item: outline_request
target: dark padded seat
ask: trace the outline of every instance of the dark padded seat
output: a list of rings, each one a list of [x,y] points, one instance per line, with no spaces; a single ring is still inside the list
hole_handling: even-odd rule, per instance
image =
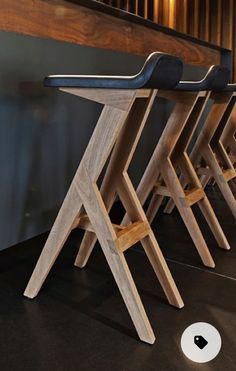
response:
[[[229,84],[228,84],[224,90],[224,91],[231,92],[236,92],[236,83],[231,83]]]
[[[183,65],[180,59],[171,55],[155,52],[154,51],[146,60],[141,70],[138,74],[131,76],[111,76],[89,75],[52,75],[45,78],[44,83],[45,86],[51,87],[84,88],[129,89],[151,88],[160,89],[172,89],[177,85],[182,75]]]
[[[180,81],[178,85],[176,86],[175,90],[188,91],[221,91],[225,89],[227,85],[230,80],[230,73],[229,69],[224,67],[218,66],[211,66],[206,74],[202,80],[198,81]]]

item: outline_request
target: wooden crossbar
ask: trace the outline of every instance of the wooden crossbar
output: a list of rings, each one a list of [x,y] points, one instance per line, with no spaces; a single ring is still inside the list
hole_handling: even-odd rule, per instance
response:
[[[118,249],[122,252],[126,251],[128,249],[136,243],[145,238],[150,232],[150,228],[149,223],[140,221],[139,221],[129,225],[122,230],[117,233],[117,239],[115,242]]]
[[[233,169],[226,169],[228,170],[223,170],[223,173],[224,179],[227,183],[228,182],[236,177],[236,171]]]
[[[205,193],[202,187],[196,187],[190,190],[186,190],[185,193],[185,199],[183,200],[183,204],[187,207],[189,207],[197,203],[205,197]]]

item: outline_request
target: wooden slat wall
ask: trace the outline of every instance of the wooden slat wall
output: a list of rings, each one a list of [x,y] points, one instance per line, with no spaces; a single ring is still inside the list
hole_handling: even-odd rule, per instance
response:
[[[181,32],[187,33],[193,36],[233,50],[233,71],[234,81],[236,81],[236,0],[103,0],[104,3],[126,10],[165,26],[173,28]]]

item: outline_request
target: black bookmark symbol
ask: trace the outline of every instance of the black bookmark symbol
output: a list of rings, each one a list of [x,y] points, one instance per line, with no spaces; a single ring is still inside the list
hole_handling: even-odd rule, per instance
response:
[[[198,335],[194,337],[194,343],[202,350],[208,343],[205,338],[200,335]]]

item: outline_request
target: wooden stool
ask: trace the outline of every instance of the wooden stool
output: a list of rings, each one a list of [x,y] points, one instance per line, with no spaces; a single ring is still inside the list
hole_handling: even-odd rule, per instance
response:
[[[24,295],[31,298],[36,296],[62,248],[72,229],[79,227],[95,235],[98,239],[136,329],[141,340],[151,344],[155,341],[155,337],[136,288],[124,256],[125,251],[140,240],[170,304],[179,308],[183,307],[183,302],[135,192],[127,172],[130,163],[158,89],[170,89],[177,85],[182,73],[182,63],[178,58],[159,53],[154,53],[150,55],[140,73],[134,76],[49,76],[45,81],[46,86],[58,88],[66,93],[73,94],[100,103],[104,105],[101,115],[67,194],[25,291]],[[109,215],[109,210],[117,194],[128,213],[131,223],[127,227],[112,224]],[[106,172],[109,176],[104,179],[101,189],[98,188],[97,181],[108,161]]]
[[[175,205],[176,205],[203,262],[207,266],[213,268],[215,265],[202,234],[191,208],[193,204],[198,204],[219,246],[227,251],[230,247],[206,195],[192,163],[186,151],[199,120],[211,93],[206,91],[213,90],[219,90],[225,87],[229,78],[229,70],[222,68],[213,66],[208,72],[204,79],[199,82],[180,82],[176,89],[180,91],[163,92],[162,96],[177,102],[174,108],[137,189],[137,194],[142,206],[150,194],[153,194],[148,208],[147,215],[149,222],[152,222],[159,208],[164,197],[171,197]],[[182,185],[180,179],[181,175],[185,181],[184,187]]]
[[[223,132],[221,137],[221,141],[226,150],[229,155],[231,161],[235,169],[236,163],[236,109],[234,105],[234,109],[230,118]],[[234,95],[235,98],[236,90],[236,84],[233,84],[235,88]]]
[[[212,92],[210,97],[214,102],[202,129],[198,136],[190,155],[191,161],[193,165],[200,177],[203,188],[206,186],[211,178],[216,182],[234,217],[236,218],[236,200],[230,186],[230,181],[236,177],[236,172],[230,157],[227,151],[227,146],[234,155],[235,151],[235,140],[234,136],[236,128],[235,129],[235,124],[231,119],[232,112],[235,105],[236,97],[236,84],[228,84],[228,85],[223,92]],[[170,202],[167,207],[167,212],[171,212],[174,205]]]
[[[236,110],[234,106],[234,112],[233,110],[232,116],[225,128],[222,135],[221,140],[222,143],[226,149],[229,154],[231,160],[234,165],[236,162]],[[234,95],[234,97],[236,93],[235,91]]]
[[[141,204],[144,204],[150,194],[153,194],[147,214],[149,221],[152,221],[159,207],[162,200],[165,196],[173,197],[188,230],[195,244],[204,264],[209,267],[215,267],[214,263],[191,208],[194,203],[198,204],[210,227],[220,247],[228,250],[230,247],[202,187],[199,179],[186,152],[186,149],[191,139],[192,135],[211,93],[206,90],[213,89],[218,90],[225,87],[229,78],[229,71],[213,65],[210,69],[204,79],[198,82],[181,82],[178,86],[179,91],[159,91],[158,95],[177,102],[176,104],[148,165],[138,187],[137,192]],[[96,242],[96,235],[86,232],[79,251],[75,264],[80,267],[86,264]],[[191,189],[185,190],[182,186],[178,178],[177,167],[187,179]],[[121,225],[127,225],[129,221],[129,217],[127,214]],[[104,177],[109,179],[109,174]]]

